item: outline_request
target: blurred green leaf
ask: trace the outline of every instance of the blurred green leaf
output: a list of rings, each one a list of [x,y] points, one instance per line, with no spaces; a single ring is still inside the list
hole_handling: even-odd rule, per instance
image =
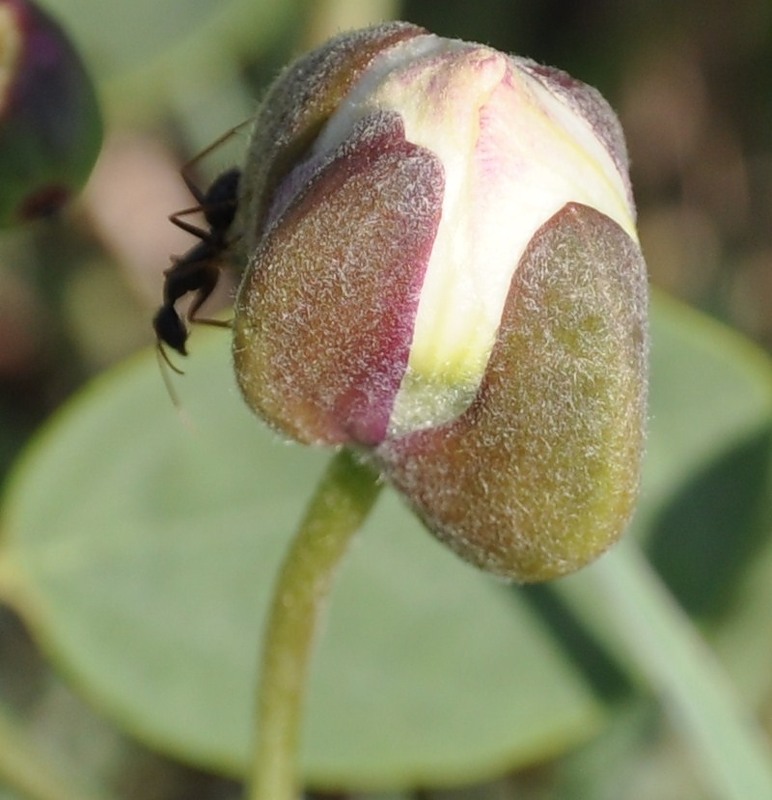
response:
[[[45,6],[62,19],[95,66],[109,74],[136,67],[170,49],[208,23],[218,11],[232,4],[214,0],[136,0],[130,3],[114,3],[97,0],[48,0]]]
[[[98,0],[49,0],[48,4],[71,33],[98,84],[106,114],[114,127],[157,124],[159,118],[168,118],[170,110],[197,121],[198,144],[202,147],[229,126],[253,113],[261,87],[288,57],[286,39],[291,41],[302,11],[300,0],[162,0],[139,0],[133,3],[103,3]],[[280,51],[279,62],[274,64],[270,56]]]
[[[650,408],[651,426],[640,506],[634,525],[644,539],[650,559],[688,612],[717,615],[732,606],[740,577],[770,538],[770,469],[772,462],[772,360],[740,336],[708,318],[670,301],[653,307],[652,382]]]
[[[187,426],[169,405],[153,357],[145,357],[97,382],[69,407],[36,443],[16,476],[8,498],[1,583],[53,657],[98,704],[147,741],[186,759],[236,773],[245,766],[260,627],[281,554],[329,454],[278,443],[247,411],[234,392],[225,336],[207,337],[196,331],[189,374],[179,383],[192,424]],[[382,500],[344,570],[333,599],[330,623],[314,669],[306,736],[306,772],[314,782],[327,785],[391,786],[466,780],[549,755],[593,732],[600,709],[529,611],[500,586],[458,560],[427,535],[393,495]]]
[[[662,295],[656,295],[652,307],[652,328],[650,426],[641,499],[636,521],[641,530],[647,528],[667,503],[673,500],[686,482],[739,444],[772,427],[772,364],[766,355],[746,339],[704,315]]]
[[[153,359],[145,356],[96,382],[58,416],[30,450],[8,489],[0,565],[0,584],[54,658],[98,704],[146,741],[191,761],[237,773],[246,757],[260,624],[280,556],[328,455],[277,442],[241,405],[231,377],[225,336],[195,331],[188,375],[178,382],[186,410],[180,416],[169,405]],[[392,494],[385,494],[342,573],[333,598],[330,622],[314,669],[307,726],[305,762],[309,778],[321,785],[394,786],[467,780],[553,754],[595,729],[599,708],[522,599],[456,559],[424,533]],[[766,363],[751,347],[699,316],[661,300],[654,308],[652,428],[639,527],[652,524],[690,478],[769,420]]]
[[[167,59],[182,48],[201,48],[209,58],[208,70],[201,76],[206,80],[212,80],[213,61],[226,60],[235,54],[224,51],[230,43],[244,47],[250,39],[254,53],[263,39],[270,36],[296,5],[290,0],[163,0],[135,0],[131,2],[112,3],[99,0],[47,0],[46,6],[62,20],[103,80],[112,78],[126,72],[151,67],[155,61]]]

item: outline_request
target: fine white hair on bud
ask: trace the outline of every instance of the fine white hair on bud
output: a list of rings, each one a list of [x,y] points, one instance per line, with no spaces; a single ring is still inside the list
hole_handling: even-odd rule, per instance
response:
[[[352,445],[369,454],[432,530],[465,558],[500,575],[531,581],[577,569],[618,538],[634,506],[642,446],[646,390],[646,276],[637,236],[624,139],[616,117],[598,92],[560,71],[480,45],[441,38],[403,22],[345,34],[299,60],[279,77],[258,115],[243,181],[238,223],[247,267],[237,301],[234,352],[238,381],[249,405],[278,430],[302,442]]]

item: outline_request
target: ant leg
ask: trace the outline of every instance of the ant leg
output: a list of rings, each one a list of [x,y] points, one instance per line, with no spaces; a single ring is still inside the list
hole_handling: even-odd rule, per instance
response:
[[[168,219],[176,226],[184,231],[193,235],[200,239],[205,240],[210,239],[210,232],[200,227],[199,227],[180,219],[181,216],[203,212],[203,206],[197,206],[169,215]]]
[[[197,313],[203,304],[211,294],[215,287],[216,280],[212,285],[201,288],[197,293],[195,298],[191,304],[186,315],[188,320],[192,324],[202,324],[215,327],[226,328],[232,327],[232,320],[220,320],[212,318],[198,317]]]
[[[221,328],[232,328],[233,324],[233,320],[222,320],[211,318],[205,318],[196,316],[190,317],[188,314],[188,318],[191,323],[204,325]]]

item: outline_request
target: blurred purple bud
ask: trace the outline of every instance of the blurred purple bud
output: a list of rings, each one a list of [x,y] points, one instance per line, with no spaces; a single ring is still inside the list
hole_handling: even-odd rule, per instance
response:
[[[80,59],[64,32],[52,18],[28,0],[0,0],[0,227],[52,214],[84,183],[96,159],[101,144],[102,126],[95,91]]]

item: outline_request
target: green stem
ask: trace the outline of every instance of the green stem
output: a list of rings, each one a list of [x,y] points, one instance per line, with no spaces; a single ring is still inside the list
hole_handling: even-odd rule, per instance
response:
[[[709,786],[724,800],[747,800],[751,798],[772,798],[772,751],[761,727],[742,705],[733,686],[710,650],[638,548],[630,541],[618,545],[586,573],[594,581],[567,579],[560,590],[571,598],[572,605],[628,664],[633,672],[640,672],[657,693],[674,721],[681,728]]]
[[[347,551],[350,540],[360,528],[377,498],[380,488],[377,473],[357,459],[350,451],[343,449],[332,460],[312,500],[283,564],[275,590],[265,636],[257,706],[257,736],[248,793],[249,800],[297,800],[299,792],[298,757],[303,702],[314,641],[338,565]]]
[[[343,30],[353,30],[387,20],[399,19],[399,2],[395,0],[315,0],[309,3],[304,18],[304,46],[315,47]]]

